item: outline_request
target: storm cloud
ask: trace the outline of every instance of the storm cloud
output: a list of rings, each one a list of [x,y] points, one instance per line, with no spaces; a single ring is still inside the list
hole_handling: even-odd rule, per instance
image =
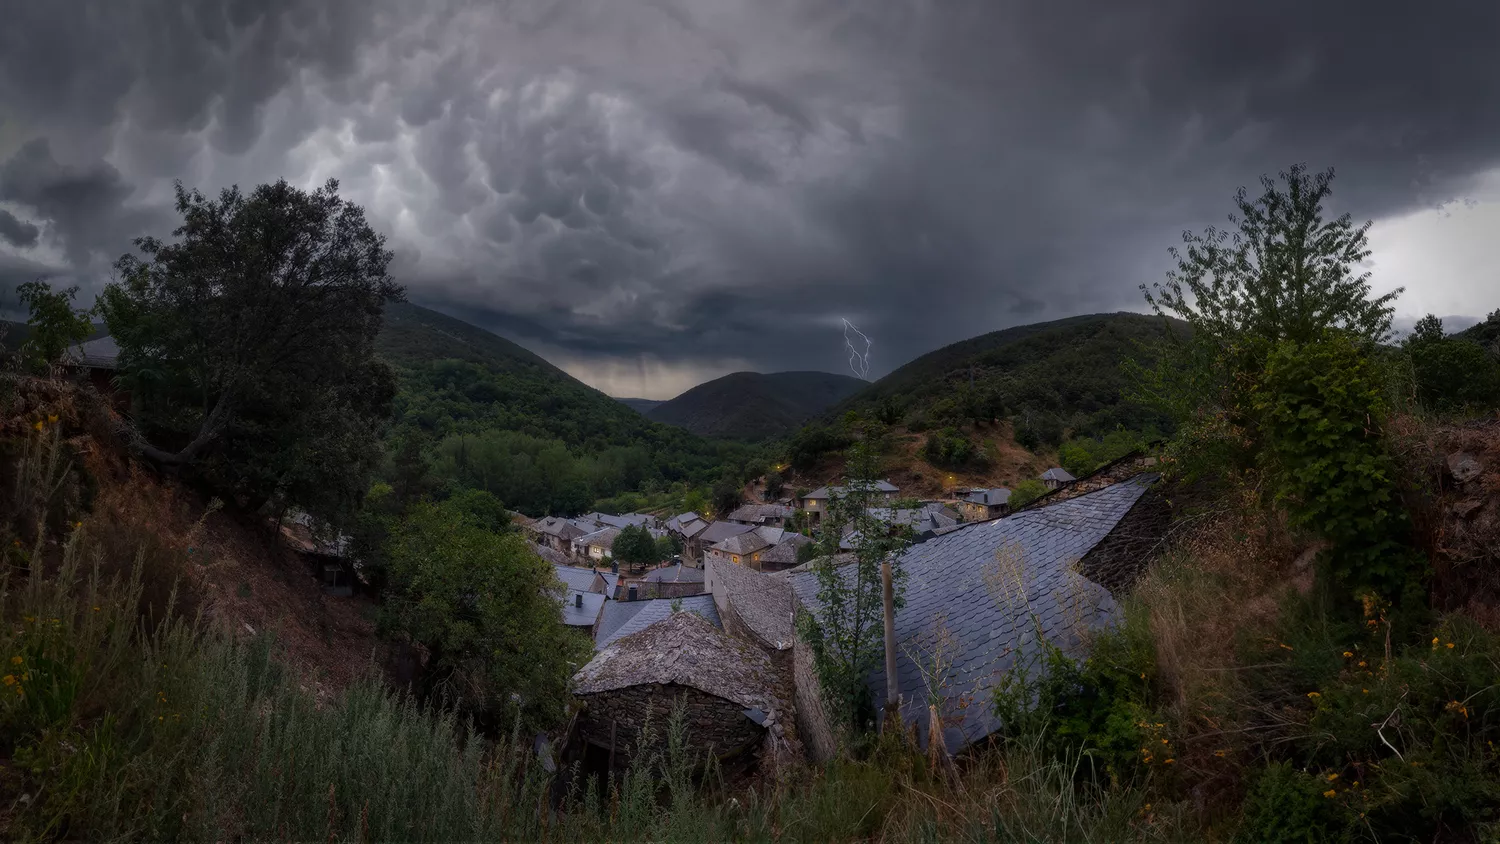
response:
[[[58,0],[7,11],[0,46],[0,267],[46,267],[94,287],[135,235],[170,232],[172,180],[205,190],[286,178],[310,186],[333,176],[389,236],[411,298],[516,338],[605,390],[662,396],[730,369],[842,369],[842,316],[873,337],[875,376],[920,353],[984,331],[1070,314],[1141,307],[1137,285],[1157,279],[1181,230],[1223,222],[1234,188],[1297,162],[1338,167],[1337,210],[1376,221],[1394,256],[1385,276],[1377,237],[1376,280],[1412,286],[1416,305],[1476,316],[1500,306],[1500,278],[1461,246],[1482,237],[1483,222],[1436,228],[1426,216],[1464,208],[1500,224],[1500,5],[1472,2],[1256,3],[957,0],[606,0],[451,2]],[[1415,289],[1445,272],[1441,295]]]

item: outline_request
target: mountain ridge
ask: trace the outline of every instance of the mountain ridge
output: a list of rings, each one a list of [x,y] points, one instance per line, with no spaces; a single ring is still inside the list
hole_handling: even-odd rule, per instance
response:
[[[817,371],[792,371],[769,373],[743,371],[728,374],[696,386],[646,412],[646,418],[685,429],[701,436],[744,439],[764,439],[789,433],[824,409],[867,387],[867,383],[851,376]]]

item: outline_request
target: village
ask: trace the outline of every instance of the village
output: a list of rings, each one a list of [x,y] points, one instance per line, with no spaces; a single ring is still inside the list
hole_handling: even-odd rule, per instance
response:
[[[647,722],[664,723],[675,707],[685,706],[694,754],[712,754],[726,770],[767,771],[801,760],[827,761],[837,753],[837,739],[807,646],[796,634],[798,612],[820,613],[814,540],[793,526],[816,526],[846,490],[836,485],[777,500],[743,503],[718,521],[690,512],[664,518],[638,513],[591,513],[575,518],[516,518],[537,554],[553,565],[562,584],[562,621],[593,639],[594,656],[572,679],[580,706],[561,748],[564,760],[584,762],[588,771],[625,766]],[[1161,541],[1169,517],[1164,503],[1153,491],[1155,458],[1133,453],[1079,480],[1059,467],[1041,474],[1047,494],[1012,511],[1009,489],[958,489],[946,500],[903,501],[900,489],[884,479],[867,483],[868,515],[906,539],[899,559],[908,576],[905,599],[893,622],[900,651],[895,658],[901,715],[919,744],[951,757],[999,728],[990,707],[968,705],[992,693],[997,677],[1036,654],[1044,641],[1078,653],[1090,632],[1119,620],[1116,598],[1132,585]],[[611,545],[625,529],[642,530],[682,551],[654,565],[633,567],[614,560]],[[834,565],[845,572],[856,538],[844,533]],[[883,670],[866,678],[876,700],[887,686]]]

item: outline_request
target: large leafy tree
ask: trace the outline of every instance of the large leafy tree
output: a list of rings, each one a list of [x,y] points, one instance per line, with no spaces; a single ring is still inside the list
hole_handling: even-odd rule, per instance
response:
[[[39,371],[57,362],[70,347],[83,341],[94,331],[92,309],[78,309],[72,305],[79,288],[74,286],[54,291],[46,281],[38,280],[21,284],[17,288],[18,298],[29,308],[28,324],[29,331],[20,350],[23,365]]]
[[[203,481],[249,505],[301,506],[329,519],[347,513],[363,491],[380,454],[378,437],[396,391],[393,373],[373,355],[384,306],[404,294],[386,271],[392,256],[359,207],[340,198],[336,180],[308,193],[280,180],[245,194],[232,187],[211,198],[177,185],[176,207],[183,220],[170,243],[147,237],[135,241],[142,256],[125,255],[115,264],[120,280],[106,288],[99,302],[108,325],[120,345],[122,370],[137,403],[135,444],[144,455],[162,464],[188,465]]]
[[[1441,319],[1430,314],[1419,321],[1404,345],[1410,358],[1416,395],[1425,407],[1443,413],[1460,413],[1471,410],[1490,410],[1500,405],[1500,364],[1476,341],[1461,337],[1450,337],[1445,334]]]
[[[660,558],[657,544],[646,527],[632,525],[622,529],[613,542],[611,550],[612,557],[618,562],[638,567],[657,562]]]
[[[429,654],[428,691],[470,711],[492,712],[506,718],[521,713],[532,726],[547,727],[559,720],[568,701],[568,680],[587,658],[588,640],[563,627],[558,609],[564,591],[551,566],[532,553],[519,533],[490,531],[465,502],[456,499],[441,503],[417,502],[395,528],[386,547],[388,581],[380,623],[386,632],[404,634],[425,647]]]

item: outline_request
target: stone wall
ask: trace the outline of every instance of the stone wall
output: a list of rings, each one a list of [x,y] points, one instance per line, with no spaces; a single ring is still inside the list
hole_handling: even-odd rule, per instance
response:
[[[815,762],[823,762],[833,758],[837,754],[838,746],[821,694],[821,688],[813,662],[812,650],[798,638],[792,650],[794,689],[795,719],[799,737],[808,757]]]
[[[731,701],[682,685],[642,684],[621,689],[579,696],[585,705],[579,719],[579,735],[590,743],[605,749],[610,747],[612,722],[615,727],[616,765],[624,765],[637,749],[641,728],[649,717],[659,748],[664,749],[673,708],[681,700],[686,703],[689,753],[700,760],[710,748],[721,759],[758,747],[767,730],[743,715],[744,708]]]
[[[1170,508],[1161,493],[1154,487],[1145,491],[1130,510],[1107,536],[1078,562],[1079,573],[1108,589],[1113,596],[1120,598],[1130,590],[1162,547],[1171,519]]]
[[[637,587],[636,600],[643,600],[655,598],[681,598],[704,594],[708,591],[704,582],[678,582],[648,581],[643,580],[632,583]]]

